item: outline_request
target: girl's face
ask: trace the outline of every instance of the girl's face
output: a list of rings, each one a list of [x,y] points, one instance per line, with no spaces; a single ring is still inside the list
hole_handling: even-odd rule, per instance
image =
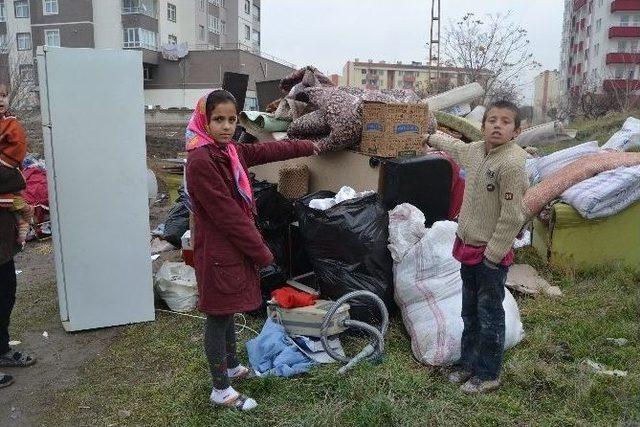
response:
[[[215,106],[210,115],[209,128],[209,132],[214,139],[218,142],[225,143],[229,142],[232,138],[235,132],[237,124],[237,113],[235,105],[231,102],[224,102]]]

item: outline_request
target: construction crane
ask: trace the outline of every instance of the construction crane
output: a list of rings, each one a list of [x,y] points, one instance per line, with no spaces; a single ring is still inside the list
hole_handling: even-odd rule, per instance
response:
[[[440,74],[440,40],[441,18],[441,4],[440,0],[431,0],[432,4],[431,9],[430,32],[429,55],[427,63],[429,90],[431,90],[432,85],[439,80]]]

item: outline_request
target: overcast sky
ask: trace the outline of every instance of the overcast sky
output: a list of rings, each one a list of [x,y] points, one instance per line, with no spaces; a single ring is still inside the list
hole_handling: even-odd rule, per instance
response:
[[[364,61],[368,59],[392,61],[426,61],[429,30],[431,0],[262,0],[261,13],[262,51],[286,60],[299,66],[314,65],[324,72],[342,74],[342,68],[347,61],[357,58]],[[512,11],[514,20],[528,31],[534,56],[542,65],[542,69],[558,69],[562,26],[563,0],[441,0],[443,28],[450,20],[457,20],[469,11],[481,16],[485,14]],[[522,83],[528,83],[524,94],[529,101],[533,94],[532,80],[537,72],[522,76]]]

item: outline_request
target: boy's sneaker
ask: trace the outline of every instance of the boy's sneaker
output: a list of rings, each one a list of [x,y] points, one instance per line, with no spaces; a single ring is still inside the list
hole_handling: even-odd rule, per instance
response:
[[[457,369],[448,374],[448,380],[453,384],[462,384],[464,383],[472,377],[472,373],[469,371],[462,369]]]
[[[499,388],[500,384],[500,379],[490,380],[483,380],[478,377],[472,377],[460,387],[461,391],[468,394],[477,394],[490,392],[495,390]]]

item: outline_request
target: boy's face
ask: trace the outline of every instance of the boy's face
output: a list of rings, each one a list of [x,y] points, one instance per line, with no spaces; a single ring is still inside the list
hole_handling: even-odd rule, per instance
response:
[[[8,102],[9,104],[8,91],[6,85],[2,84],[0,84],[0,114],[5,114],[8,110]]]
[[[237,124],[237,113],[235,105],[231,102],[224,102],[217,105],[216,106],[211,113],[209,124],[209,132],[214,139],[218,142],[225,143],[231,140],[235,132]]]
[[[520,128],[516,128],[515,122],[516,114],[515,112],[509,109],[501,108],[491,108],[487,114],[487,118],[483,124],[482,129],[484,134],[485,142],[495,147],[501,145],[514,139],[520,132]]]

